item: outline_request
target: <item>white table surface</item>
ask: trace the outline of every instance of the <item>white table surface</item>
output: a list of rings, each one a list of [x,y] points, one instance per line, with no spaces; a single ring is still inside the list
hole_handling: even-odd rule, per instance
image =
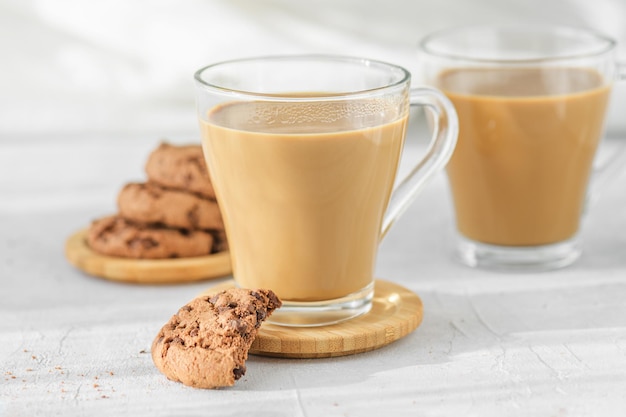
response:
[[[126,138],[93,135],[82,137],[3,138],[0,144],[0,416],[108,415],[299,416],[626,416],[626,175],[619,173],[608,185],[584,222],[585,254],[574,266],[553,272],[528,274],[491,272],[464,267],[451,261],[450,248],[453,219],[448,188],[443,173],[430,183],[381,245],[377,271],[379,277],[401,284],[419,294],[426,308],[423,323],[415,332],[385,348],[352,356],[328,359],[294,360],[250,356],[246,375],[231,388],[218,390],[193,389],[166,379],[151,362],[150,344],[159,329],[179,307],[214,282],[160,286],[127,285],[86,276],[69,265],[63,257],[64,239],[94,218],[115,211],[115,194],[126,181],[143,179],[142,164],[159,137]],[[406,148],[410,157],[419,149],[411,144]]]

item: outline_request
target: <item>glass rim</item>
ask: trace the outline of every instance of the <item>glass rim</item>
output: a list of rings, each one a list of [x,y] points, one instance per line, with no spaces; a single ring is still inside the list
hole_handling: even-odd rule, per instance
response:
[[[615,49],[617,42],[612,38],[592,29],[571,26],[543,24],[529,24],[525,25],[519,24],[510,25],[496,24],[476,24],[452,27],[433,32],[425,36],[418,44],[419,50],[431,56],[448,59],[471,61],[480,63],[503,64],[530,64],[572,60],[596,57],[607,53]],[[486,29],[494,31],[532,33],[539,30],[562,36],[566,35],[571,36],[585,36],[598,42],[598,46],[591,51],[550,56],[527,58],[497,58],[475,57],[467,53],[453,53],[443,52],[429,45],[434,41],[450,34],[467,32],[479,29]]]
[[[339,100],[363,97],[393,89],[409,82],[412,74],[406,69],[398,65],[379,60],[343,55],[321,54],[286,54],[284,55],[270,55],[247,57],[221,61],[201,67],[194,74],[194,78],[198,86],[213,92],[248,99],[274,100],[300,102],[331,100]],[[290,96],[283,93],[268,93],[230,88],[211,83],[201,78],[204,73],[215,68],[256,62],[263,62],[298,61],[302,61],[333,62],[356,65],[362,68],[370,67],[385,68],[401,73],[398,79],[385,85],[368,89],[326,93],[316,91],[315,96]]]

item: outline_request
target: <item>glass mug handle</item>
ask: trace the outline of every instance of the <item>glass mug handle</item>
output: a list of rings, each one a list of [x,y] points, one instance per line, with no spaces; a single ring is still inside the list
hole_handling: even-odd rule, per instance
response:
[[[393,224],[406,210],[416,197],[418,193],[432,176],[445,167],[455,148],[458,134],[458,118],[454,107],[445,95],[436,89],[427,87],[411,88],[409,98],[410,106],[420,106],[429,110],[433,115],[433,135],[426,154],[397,186],[392,193],[388,207],[382,222],[380,239],[382,240]]]
[[[616,148],[612,154],[602,165],[594,166],[592,172],[586,198],[586,202],[584,212],[588,211],[589,207],[594,205],[598,200],[603,188],[613,181],[611,180],[618,176],[626,164],[626,144],[613,144]],[[616,65],[616,74],[615,78],[617,82],[626,81],[626,62],[618,62]]]

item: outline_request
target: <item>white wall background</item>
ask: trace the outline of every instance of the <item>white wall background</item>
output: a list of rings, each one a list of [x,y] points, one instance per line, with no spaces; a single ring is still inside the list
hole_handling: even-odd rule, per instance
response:
[[[428,32],[460,24],[490,22],[549,22],[594,28],[619,40],[621,61],[626,60],[626,0],[257,0],[0,0],[0,141],[99,133],[116,134],[195,135],[196,125],[192,74],[198,67],[221,60],[254,55],[289,53],[332,53],[362,56],[394,62],[416,72],[416,42]],[[626,82],[622,82],[614,94],[608,126],[609,134],[626,135]]]

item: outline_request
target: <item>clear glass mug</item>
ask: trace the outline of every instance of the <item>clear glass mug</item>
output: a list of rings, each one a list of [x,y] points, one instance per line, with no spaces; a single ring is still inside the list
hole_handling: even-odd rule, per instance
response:
[[[429,88],[410,89],[410,73],[401,67],[381,62],[357,58],[315,55],[262,57],[223,62],[202,68],[195,73],[198,113],[205,156],[224,220],[231,254],[234,279],[239,287],[272,289],[283,301],[283,307],[270,318],[273,323],[291,326],[315,326],[339,322],[367,312],[371,306],[376,255],[380,241],[393,222],[406,208],[424,182],[446,165],[456,143],[457,123],[455,111],[444,94]],[[428,153],[392,192],[405,136],[409,108],[414,104],[431,110],[437,123]]]
[[[581,255],[580,221],[584,210],[594,156],[603,132],[605,114],[613,81],[626,75],[625,68],[615,62],[615,41],[592,31],[541,25],[507,26],[486,25],[455,28],[428,35],[419,45],[421,72],[424,81],[442,90],[453,101],[459,117],[459,139],[454,154],[446,168],[455,208],[457,232],[456,255],[466,265],[490,268],[521,270],[545,270],[568,266]]]

